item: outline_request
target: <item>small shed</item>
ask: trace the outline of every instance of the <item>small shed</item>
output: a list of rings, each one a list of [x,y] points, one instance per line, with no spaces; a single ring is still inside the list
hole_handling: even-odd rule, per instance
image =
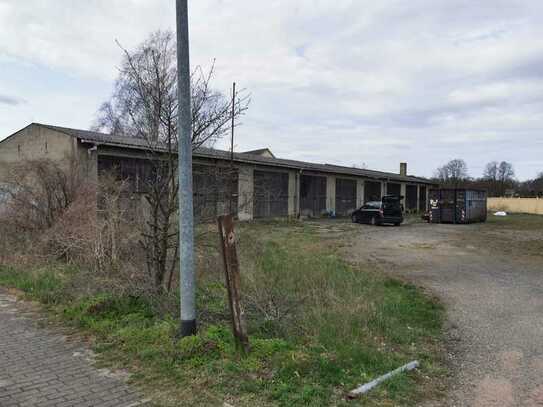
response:
[[[485,222],[487,218],[487,192],[483,190],[450,188],[443,188],[439,189],[431,189],[429,192],[429,223],[444,223],[463,224],[479,222]]]

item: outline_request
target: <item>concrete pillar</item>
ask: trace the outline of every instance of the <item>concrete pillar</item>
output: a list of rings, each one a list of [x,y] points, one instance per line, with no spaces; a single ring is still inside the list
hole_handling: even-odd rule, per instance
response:
[[[301,215],[301,180],[302,172],[300,171],[301,172],[296,172],[296,191],[295,210],[295,214],[297,217]]]
[[[297,171],[289,171],[288,190],[288,216],[296,216],[297,212],[297,200],[298,202],[297,195],[298,191],[297,180]]]
[[[364,180],[358,178],[357,183],[357,188],[356,193],[357,201],[356,205],[358,209],[359,208],[364,204],[365,198],[365,185]]]
[[[418,213],[420,210],[420,186],[418,183],[416,188],[417,192],[417,201],[416,212]]]
[[[381,181],[381,198],[385,195],[387,194],[387,182],[385,181]]]
[[[85,152],[86,154],[85,159],[79,162],[85,167],[86,177],[87,180],[94,185],[98,185],[98,151],[90,149]],[[81,167],[80,171],[84,170]]]
[[[335,176],[327,176],[326,203],[327,207],[327,211],[335,213],[336,209],[335,205],[336,203],[336,180]]]
[[[254,171],[252,167],[246,166],[239,167],[238,194],[238,216],[239,220],[249,220],[253,219],[254,184]]]
[[[426,187],[425,208],[425,211],[428,211],[429,209],[429,205],[428,207],[429,201],[429,191],[430,187],[428,184]]]
[[[401,202],[404,208],[407,209],[406,204],[406,183],[401,183],[400,186],[400,195],[403,196]]]

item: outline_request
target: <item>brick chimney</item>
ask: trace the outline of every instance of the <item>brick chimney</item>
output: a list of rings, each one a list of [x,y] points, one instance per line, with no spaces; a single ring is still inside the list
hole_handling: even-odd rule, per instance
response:
[[[405,176],[407,175],[407,163],[403,162],[401,163],[400,164],[400,175]]]

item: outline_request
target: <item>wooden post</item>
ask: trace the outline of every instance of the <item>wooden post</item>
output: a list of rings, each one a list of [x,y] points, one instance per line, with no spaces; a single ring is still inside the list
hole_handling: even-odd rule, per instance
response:
[[[218,226],[221,243],[228,296],[232,322],[233,333],[238,347],[246,354],[249,350],[249,344],[244,315],[240,299],[240,282],[239,263],[237,255],[233,216],[227,215],[218,217]]]

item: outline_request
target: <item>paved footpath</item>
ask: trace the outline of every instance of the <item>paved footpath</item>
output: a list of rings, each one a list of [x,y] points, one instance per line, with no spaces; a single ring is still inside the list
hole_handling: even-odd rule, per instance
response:
[[[101,407],[111,406],[132,407],[147,405],[139,393],[124,382],[122,375],[113,373],[105,369],[98,369],[92,365],[92,353],[78,341],[72,341],[57,331],[38,327],[39,314],[29,308],[28,304],[19,301],[0,287],[0,407],[28,407],[32,406],[49,407],[65,407],[69,406],[88,407],[92,406]]]

